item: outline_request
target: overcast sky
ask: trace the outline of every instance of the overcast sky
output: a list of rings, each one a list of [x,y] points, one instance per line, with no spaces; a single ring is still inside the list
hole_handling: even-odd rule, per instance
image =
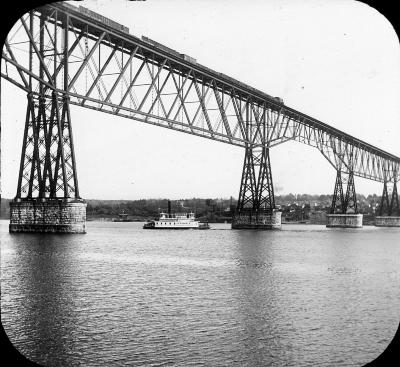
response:
[[[79,4],[127,26],[135,36],[145,35],[178,51],[193,56],[200,63],[242,81],[271,95],[281,97],[287,105],[400,157],[400,56],[399,41],[393,28],[383,15],[367,5],[356,1],[324,0],[205,1],[181,0],[158,1],[86,0]],[[213,197],[238,196],[244,153],[243,149],[205,139],[86,109],[72,106],[71,111],[80,191],[82,198],[115,199]],[[335,170],[316,149],[296,142],[288,142],[271,149],[272,172],[276,193],[333,193]],[[2,196],[15,197],[25,116],[26,98],[25,93],[2,79]],[[356,177],[356,191],[363,194],[374,193],[381,194],[382,184]]]

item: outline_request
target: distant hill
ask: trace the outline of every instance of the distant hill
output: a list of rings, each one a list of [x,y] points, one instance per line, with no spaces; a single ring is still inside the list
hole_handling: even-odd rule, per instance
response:
[[[124,213],[128,214],[130,218],[139,220],[148,219],[158,216],[159,212],[168,210],[168,199],[152,199],[130,200],[109,200],[87,199],[87,220],[99,218],[109,219],[117,217],[119,213]],[[231,199],[208,199],[190,198],[192,199],[171,200],[171,208],[172,212],[185,212],[194,211],[197,217],[205,216],[210,213],[219,212],[220,215],[230,211],[232,202]],[[12,199],[1,199],[1,207],[0,218],[5,219],[9,219],[9,203]],[[236,201],[233,203],[236,205]]]
[[[129,200],[109,200],[87,199],[87,220],[99,218],[111,219],[116,217],[123,212],[129,215],[131,219],[146,220],[157,216],[160,211],[167,211],[168,205],[168,199],[151,199]],[[237,203],[237,199],[232,198],[223,198],[205,199],[197,198],[174,200],[171,201],[171,208],[173,212],[181,212],[194,211],[197,217],[218,217],[222,219],[231,215],[235,208]],[[326,211],[330,207],[332,199],[332,195],[290,194],[284,195],[275,195],[275,203],[283,209],[288,207],[309,205],[311,210],[319,210]],[[366,197],[363,195],[357,195],[359,211],[365,214],[372,214],[374,210],[380,202],[380,197],[374,194]],[[9,219],[9,202],[12,200],[6,198],[1,200],[1,205],[0,218],[5,219]]]

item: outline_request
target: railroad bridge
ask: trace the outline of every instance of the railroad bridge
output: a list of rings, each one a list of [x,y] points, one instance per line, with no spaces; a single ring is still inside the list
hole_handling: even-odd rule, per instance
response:
[[[198,63],[193,57],[180,53],[146,37],[139,38],[129,33],[128,28],[81,6],[77,7],[63,3],[55,3],[32,10],[20,18],[8,35],[2,51],[1,77],[25,91],[27,96],[27,108],[16,196],[11,204],[10,232],[62,232],[85,233],[86,205],[80,195],[75,161],[70,104],[80,106],[244,148],[244,158],[238,203],[231,228],[269,229],[281,227],[280,211],[276,210],[269,150],[276,145],[292,140],[312,146],[319,150],[337,172],[331,209],[326,224],[331,227],[362,227],[362,214],[358,214],[354,176],[383,182],[383,194],[376,226],[400,226],[400,209],[396,184],[400,178],[400,158],[395,156],[285,105],[282,99],[270,95]]]

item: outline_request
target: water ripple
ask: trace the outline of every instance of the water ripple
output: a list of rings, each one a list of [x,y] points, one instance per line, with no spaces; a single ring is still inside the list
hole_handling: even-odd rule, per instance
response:
[[[228,231],[229,225],[213,225],[214,231],[159,232],[141,230],[141,223],[88,223],[88,234],[84,236],[9,235],[5,229],[8,223],[3,221],[1,231],[1,293],[2,323],[13,344],[30,359],[47,366],[248,366],[361,366],[378,356],[393,338],[400,318],[400,290],[398,286],[400,263],[399,231],[329,231],[319,226],[286,226],[283,231]]]

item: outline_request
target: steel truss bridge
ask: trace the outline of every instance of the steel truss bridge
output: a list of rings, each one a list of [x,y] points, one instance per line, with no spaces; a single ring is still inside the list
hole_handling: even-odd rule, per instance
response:
[[[130,35],[128,29],[96,13],[64,3],[53,3],[33,10],[21,17],[10,32],[2,51],[1,77],[27,92],[27,111],[16,199],[44,198],[80,198],[75,162],[71,122],[70,105],[76,105],[245,148],[245,153],[237,212],[258,212],[271,210],[275,208],[269,149],[284,142],[294,140],[317,148],[334,168],[337,174],[331,213],[357,212],[354,180],[356,176],[384,183],[380,214],[400,215],[396,183],[400,178],[400,158],[289,107],[279,98],[271,96],[230,77],[201,65],[192,58],[144,37],[140,38]]]

